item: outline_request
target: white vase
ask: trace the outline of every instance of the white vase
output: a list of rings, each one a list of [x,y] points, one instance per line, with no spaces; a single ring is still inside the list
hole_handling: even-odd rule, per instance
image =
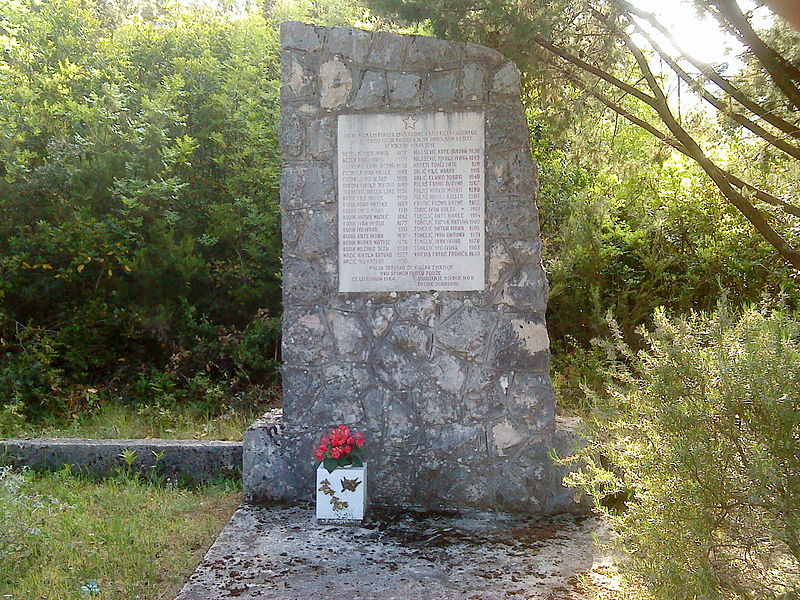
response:
[[[366,462],[362,467],[349,467],[337,468],[330,474],[321,462],[316,472],[316,519],[318,524],[360,525],[363,519],[366,506],[367,468]]]

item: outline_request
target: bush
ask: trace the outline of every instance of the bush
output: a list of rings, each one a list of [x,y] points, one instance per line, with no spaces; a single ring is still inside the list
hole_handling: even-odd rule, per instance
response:
[[[24,418],[35,420],[84,412],[96,404],[91,388],[106,402],[184,404],[201,398],[209,411],[224,412],[236,395],[260,396],[278,381],[276,354],[279,345],[280,263],[278,116],[278,39],[275,24],[256,14],[235,17],[220,11],[160,4],[152,10],[137,10],[148,3],[109,3],[104,0],[24,0],[0,5],[0,240],[0,405],[21,405]]]
[[[657,310],[653,331],[642,331],[646,348],[635,353],[623,343],[618,327],[615,341],[604,344],[612,360],[614,384],[608,396],[594,395],[595,407],[586,427],[588,445],[573,458],[585,464],[568,482],[591,494],[610,520],[619,548],[629,556],[628,571],[662,598],[797,598],[800,594],[800,347],[800,320],[784,312],[751,308],[735,313],[723,307],[712,313],[672,319]],[[627,498],[623,505],[609,506],[608,498]]]

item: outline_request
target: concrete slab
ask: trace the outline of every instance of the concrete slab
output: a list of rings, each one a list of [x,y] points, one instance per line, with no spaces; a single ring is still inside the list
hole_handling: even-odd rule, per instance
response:
[[[120,456],[125,450],[135,451],[136,458],[131,468],[145,475],[154,469],[169,480],[190,484],[212,481],[223,477],[238,478],[242,471],[242,443],[229,441],[158,439],[154,438],[136,439],[34,438],[0,440],[0,464],[10,464],[17,467],[27,466],[35,470],[57,470],[67,463],[77,470],[100,477],[108,476],[124,464]]]
[[[247,505],[240,507],[175,600],[269,599],[300,600],[343,597],[352,600],[535,600],[581,598],[575,590],[575,576],[605,559],[594,545],[593,536],[607,535],[598,519],[572,516],[554,517],[534,517],[496,513],[441,514],[426,512],[374,512],[363,528],[316,527],[311,506],[281,506],[260,507]]]

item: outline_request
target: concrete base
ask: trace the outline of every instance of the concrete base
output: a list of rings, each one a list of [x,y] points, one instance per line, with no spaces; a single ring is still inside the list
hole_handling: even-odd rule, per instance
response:
[[[353,600],[534,600],[583,598],[574,588],[575,575],[587,571],[604,558],[594,545],[593,535],[606,536],[605,530],[597,519],[576,517],[528,517],[498,513],[445,514],[409,512],[373,512],[363,528],[315,527],[312,508],[284,506],[258,507],[246,505],[237,511],[175,600],[220,600],[235,597],[241,600],[308,600],[314,598],[347,598]]]
[[[559,454],[569,454],[571,447],[578,443],[571,423],[560,420],[555,433],[548,438],[517,449],[518,457],[513,455],[504,459],[507,463],[506,485],[492,498],[487,498],[480,474],[468,479],[464,478],[457,460],[450,463],[404,455],[400,447],[395,454],[367,455],[370,465],[369,495],[371,503],[394,508],[414,508],[438,510],[459,509],[497,510],[545,515],[565,513],[586,514],[591,510],[588,501],[576,502],[573,490],[563,486],[562,481],[567,469],[553,463],[548,454],[552,447]],[[290,501],[310,501],[314,496],[314,474],[316,466],[313,456],[315,442],[321,432],[302,425],[283,425],[279,408],[263,416],[243,436],[243,478],[245,501],[255,503]],[[463,440],[457,427],[451,426],[447,438],[443,432],[434,439],[446,438],[461,452],[474,439],[466,432]],[[405,465],[401,470],[392,468],[398,464]]]
[[[242,455],[242,443],[226,441],[174,440],[158,439],[83,439],[60,438],[0,439],[0,462],[18,467],[26,466],[36,470],[56,470],[67,464],[71,465],[75,470],[102,477],[112,474],[114,469],[125,465],[120,455],[127,450],[136,452],[136,460],[131,467],[135,471],[148,474],[155,468],[159,474],[171,480],[187,484],[200,483],[225,477],[237,478],[241,475]],[[156,454],[164,456],[156,461]]]

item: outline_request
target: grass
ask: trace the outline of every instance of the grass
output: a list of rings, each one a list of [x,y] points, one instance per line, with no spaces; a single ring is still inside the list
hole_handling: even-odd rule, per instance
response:
[[[275,405],[273,404],[227,411],[221,414],[214,414],[194,406],[172,407],[153,405],[134,407],[110,403],[99,405],[89,412],[80,413],[67,417],[51,417],[39,423],[31,423],[12,413],[8,407],[0,409],[0,437],[49,437],[137,439],[144,438],[241,440],[243,432],[260,416]]]
[[[55,473],[14,472],[7,468],[0,468],[0,598],[11,600],[57,599],[66,600],[93,597],[88,591],[80,588],[93,580],[97,582],[102,600],[160,600],[173,598],[241,500],[240,490],[235,482],[224,482],[193,490],[181,489],[122,473],[101,483],[72,475],[68,470]]]

